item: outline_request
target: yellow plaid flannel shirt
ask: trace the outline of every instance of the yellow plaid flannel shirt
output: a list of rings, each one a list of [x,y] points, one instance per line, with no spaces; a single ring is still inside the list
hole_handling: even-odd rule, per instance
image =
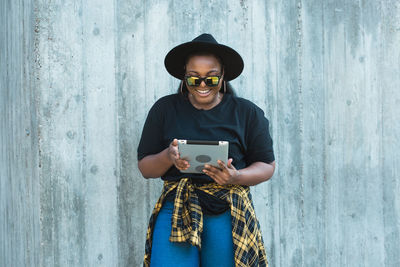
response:
[[[207,193],[229,202],[230,206],[232,221],[232,231],[235,263],[236,267],[259,266],[268,266],[265,249],[258,220],[256,218],[249,187],[238,185],[220,185],[216,183],[202,184],[201,185],[192,183],[189,178],[183,178],[179,181],[165,181],[161,195],[151,215],[147,231],[144,261],[144,267],[150,267],[152,240],[152,236],[156,218],[162,207],[164,199],[168,193],[176,188],[176,195],[174,203],[174,209],[172,217],[172,228],[169,240],[172,242],[187,242],[201,249],[201,235],[203,227],[203,214],[195,189],[201,190]]]

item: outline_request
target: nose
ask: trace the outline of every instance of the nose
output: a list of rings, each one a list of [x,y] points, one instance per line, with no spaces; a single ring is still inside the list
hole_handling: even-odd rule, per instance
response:
[[[206,84],[204,80],[202,80],[200,84],[200,87],[206,87]]]

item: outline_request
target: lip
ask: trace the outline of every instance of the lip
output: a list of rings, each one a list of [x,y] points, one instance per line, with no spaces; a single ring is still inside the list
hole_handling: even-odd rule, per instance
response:
[[[195,90],[197,94],[198,95],[202,97],[206,97],[210,95],[212,91],[211,89],[204,90],[200,90],[196,89]]]

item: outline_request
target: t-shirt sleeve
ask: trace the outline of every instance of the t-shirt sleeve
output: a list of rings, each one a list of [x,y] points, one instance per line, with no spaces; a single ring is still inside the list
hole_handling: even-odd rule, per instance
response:
[[[249,165],[255,162],[261,162],[270,163],[275,160],[273,148],[273,142],[269,130],[269,123],[268,119],[264,116],[264,112],[258,107],[254,107],[251,113],[248,123],[248,127],[246,137],[247,142],[246,160],[246,164]]]
[[[163,144],[163,119],[162,114],[163,116],[162,106],[157,101],[151,108],[147,116],[143,129],[137,151],[137,156],[138,160],[142,159],[146,156],[159,153],[164,149]]]

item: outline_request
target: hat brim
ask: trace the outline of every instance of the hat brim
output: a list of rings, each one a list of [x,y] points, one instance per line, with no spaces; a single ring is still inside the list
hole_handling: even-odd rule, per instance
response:
[[[228,81],[232,80],[239,76],[243,70],[244,66],[243,60],[241,56],[233,49],[227,46],[220,44],[216,44],[204,42],[194,42],[190,42],[184,43],[175,47],[169,51],[164,60],[164,64],[168,72],[173,76],[178,79],[183,79],[185,74],[183,66],[188,55],[197,52],[209,52],[218,56],[222,59],[225,69],[224,79]]]

